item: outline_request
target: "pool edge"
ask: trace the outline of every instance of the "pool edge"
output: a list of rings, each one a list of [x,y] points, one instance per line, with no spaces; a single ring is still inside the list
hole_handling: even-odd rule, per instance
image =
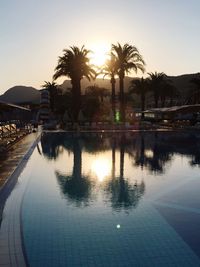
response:
[[[3,246],[3,251],[0,251],[0,266],[9,266],[16,267],[14,266],[22,267],[29,266],[27,260],[24,246],[22,225],[21,224],[21,209],[23,198],[23,192],[20,197],[19,202],[13,204],[10,209],[7,215],[8,218],[3,218],[1,222],[0,233],[0,243],[2,248]],[[27,151],[23,156],[19,163],[12,173],[8,178],[3,187],[1,188],[0,193],[4,198],[6,203],[12,191],[15,187],[18,180],[18,178],[24,169],[27,163],[39,141],[41,137],[41,133],[39,133],[35,140],[34,139]],[[3,231],[2,227],[8,230],[7,231]],[[13,225],[13,229],[11,229]],[[5,219],[5,223],[4,220]]]

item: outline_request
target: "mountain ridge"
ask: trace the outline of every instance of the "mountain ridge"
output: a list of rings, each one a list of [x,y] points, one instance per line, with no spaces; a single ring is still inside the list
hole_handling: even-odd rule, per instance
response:
[[[0,95],[0,100],[2,101],[11,103],[16,104],[24,104],[28,103],[39,104],[40,102],[40,90],[30,86],[17,85],[8,89],[4,94]],[[200,79],[200,73],[194,73],[190,74],[184,74],[176,76],[167,76],[167,79],[171,80],[173,85],[176,87],[181,94],[182,97],[187,97],[187,94],[190,89],[194,88],[195,84],[194,86],[190,81],[195,78]],[[109,79],[98,78],[95,80],[90,82],[84,78],[81,82],[82,90],[83,95],[85,92],[85,88],[89,86],[96,85],[100,86],[98,87],[103,87],[109,90],[111,90],[111,84]],[[69,88],[71,88],[71,81],[67,79],[64,82],[58,86],[64,92]],[[126,92],[127,92],[130,85],[130,81],[134,79],[137,79],[139,77],[130,77],[126,76],[124,81],[125,87],[124,85],[125,91]],[[120,92],[119,91],[119,80],[117,77],[116,82],[116,93]]]

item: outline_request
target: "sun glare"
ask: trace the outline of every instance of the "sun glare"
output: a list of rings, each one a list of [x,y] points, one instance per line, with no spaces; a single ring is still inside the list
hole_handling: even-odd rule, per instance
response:
[[[99,181],[102,182],[105,178],[105,177],[109,175],[111,171],[111,167],[107,159],[102,158],[102,159],[100,158],[95,160],[94,160],[91,167],[92,172],[96,175]]]
[[[90,59],[91,64],[95,65],[99,67],[103,65],[108,58],[108,55],[110,47],[107,45],[103,43],[99,43],[97,44],[93,44],[91,47],[91,51],[92,51]]]

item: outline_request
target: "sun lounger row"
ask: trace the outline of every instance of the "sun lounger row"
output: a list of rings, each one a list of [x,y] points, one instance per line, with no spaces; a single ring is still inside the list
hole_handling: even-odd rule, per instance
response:
[[[32,131],[32,129],[30,125],[23,125],[23,127],[17,127],[16,124],[12,123],[8,123],[6,124],[1,124],[0,127],[0,152],[7,150],[9,147],[28,133]]]

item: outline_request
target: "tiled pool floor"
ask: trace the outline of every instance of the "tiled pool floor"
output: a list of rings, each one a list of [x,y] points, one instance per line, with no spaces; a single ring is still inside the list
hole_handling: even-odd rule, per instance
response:
[[[165,202],[161,202],[151,196],[147,199],[141,201],[138,208],[131,210],[114,212],[110,206],[105,206],[101,198],[97,198],[93,201],[85,206],[77,206],[62,198],[57,199],[59,192],[52,190],[52,186],[44,188],[51,181],[53,168],[50,167],[48,173],[45,177],[41,176],[39,171],[36,171],[34,175],[31,175],[29,188],[26,192],[23,206],[24,222],[24,236],[27,249],[28,258],[33,266],[71,266],[174,266],[200,266],[200,260],[190,247],[191,243],[184,240],[184,236],[174,226],[165,219],[167,215],[163,216],[163,206]],[[163,195],[170,195],[168,190],[164,190]],[[177,192],[182,186],[182,182],[176,188]],[[43,164],[41,161],[38,165],[38,170]],[[37,191],[37,197],[34,197],[34,191]],[[174,204],[173,208],[179,209]],[[120,224],[120,228],[116,227]]]

